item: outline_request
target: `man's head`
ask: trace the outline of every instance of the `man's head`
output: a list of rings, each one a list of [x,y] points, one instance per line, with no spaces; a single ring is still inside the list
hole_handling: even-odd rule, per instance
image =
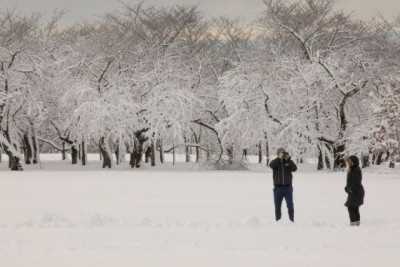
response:
[[[280,158],[282,158],[285,151],[285,149],[281,147],[277,149],[277,156]]]

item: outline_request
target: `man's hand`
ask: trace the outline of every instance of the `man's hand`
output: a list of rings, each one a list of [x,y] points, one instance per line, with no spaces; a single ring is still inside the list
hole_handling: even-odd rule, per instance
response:
[[[291,158],[290,154],[286,152],[284,152],[283,155],[283,159],[288,160],[292,159]]]

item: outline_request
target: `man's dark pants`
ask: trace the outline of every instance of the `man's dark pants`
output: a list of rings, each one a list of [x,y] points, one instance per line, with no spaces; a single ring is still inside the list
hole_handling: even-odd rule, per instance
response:
[[[294,221],[294,214],[293,193],[293,187],[288,185],[289,186],[275,186],[274,191],[275,214],[277,221],[281,219],[281,208],[284,197],[287,205],[289,217],[290,221]]]

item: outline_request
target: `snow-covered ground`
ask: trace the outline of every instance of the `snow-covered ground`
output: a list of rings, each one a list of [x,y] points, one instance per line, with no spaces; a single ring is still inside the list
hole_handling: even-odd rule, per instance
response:
[[[55,161],[42,155],[43,163],[39,166],[28,166],[24,172],[10,172],[6,170],[6,162],[0,163],[0,266],[10,267],[75,266],[96,267],[109,266],[175,266],[191,267],[230,266],[262,267],[272,266],[400,266],[400,168],[389,170],[387,165],[364,170],[364,184],[366,191],[365,205],[361,207],[362,227],[349,227],[344,193],[345,173],[328,173],[314,171],[315,166],[309,164],[301,165],[294,178],[295,224],[290,223],[287,218],[286,207],[283,208],[284,219],[277,224],[274,220],[271,171],[263,165],[251,164],[251,171],[202,171],[193,163],[178,163],[174,168],[170,162],[154,168],[145,165],[143,169],[131,170],[126,163],[112,170],[102,170],[99,162],[91,161],[87,167],[72,166],[67,162]]]

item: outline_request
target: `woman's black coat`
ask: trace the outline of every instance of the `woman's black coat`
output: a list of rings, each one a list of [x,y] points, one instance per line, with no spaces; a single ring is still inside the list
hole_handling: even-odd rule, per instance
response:
[[[347,181],[345,189],[348,195],[347,202],[346,200],[345,206],[350,207],[357,207],[361,206],[364,202],[364,198],[365,194],[364,188],[362,184],[362,174],[361,170],[359,166],[359,161],[357,157],[353,156],[349,157],[351,158],[354,164],[351,168],[350,172],[348,172],[347,177]]]

